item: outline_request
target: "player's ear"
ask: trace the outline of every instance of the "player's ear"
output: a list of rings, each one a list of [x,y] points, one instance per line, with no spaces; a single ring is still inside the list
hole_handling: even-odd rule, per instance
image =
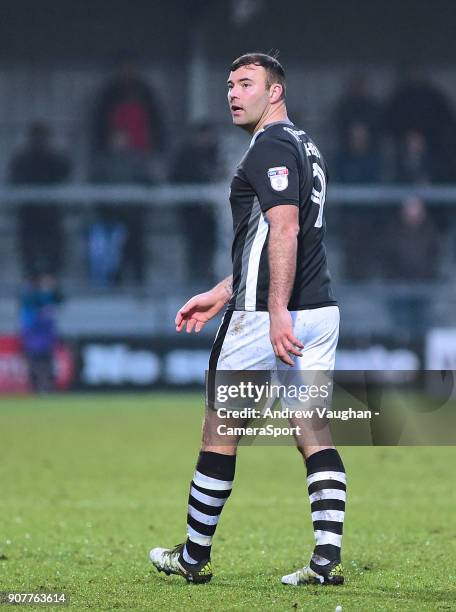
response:
[[[271,103],[275,103],[279,101],[283,96],[283,86],[278,83],[271,84],[269,96],[270,94],[270,101]]]

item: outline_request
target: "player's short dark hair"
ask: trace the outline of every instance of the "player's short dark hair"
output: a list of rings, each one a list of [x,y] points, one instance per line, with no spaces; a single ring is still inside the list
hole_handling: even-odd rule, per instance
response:
[[[243,66],[252,65],[262,66],[265,70],[267,75],[266,85],[269,87],[276,82],[283,86],[283,97],[285,97],[286,87],[286,81],[285,72],[279,61],[274,56],[262,53],[246,53],[234,60],[230,67],[231,72],[235,71]]]

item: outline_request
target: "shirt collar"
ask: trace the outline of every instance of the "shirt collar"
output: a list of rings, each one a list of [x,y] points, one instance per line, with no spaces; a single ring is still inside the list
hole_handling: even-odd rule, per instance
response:
[[[249,148],[251,148],[255,142],[258,136],[266,130],[273,126],[280,124],[293,125],[293,123],[289,120],[282,120],[280,121],[276,121],[265,125],[265,127],[264,127],[254,134],[252,138],[250,143]]]

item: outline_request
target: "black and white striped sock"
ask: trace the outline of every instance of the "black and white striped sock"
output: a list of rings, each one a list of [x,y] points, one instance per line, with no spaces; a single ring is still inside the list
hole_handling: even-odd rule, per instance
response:
[[[210,558],[212,541],[223,507],[231,492],[235,471],[236,456],[203,451],[200,454],[190,489],[187,522],[187,540],[182,552],[182,559],[189,564],[195,564]]]
[[[323,569],[325,565],[335,561],[340,562],[341,558],[341,549],[346,497],[346,475],[343,463],[336,449],[325,449],[312,455],[306,460],[308,493],[311,505],[312,518],[316,545],[311,559],[310,566],[317,573]]]

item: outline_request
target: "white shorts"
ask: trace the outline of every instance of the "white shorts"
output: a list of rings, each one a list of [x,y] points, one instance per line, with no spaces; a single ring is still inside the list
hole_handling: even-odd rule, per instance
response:
[[[269,313],[262,311],[227,311],[216,335],[209,362],[209,370],[273,370],[294,369],[275,356],[269,337]],[[328,372],[334,370],[335,355],[339,331],[339,310],[336,305],[318,308],[291,312],[293,323],[293,334],[303,343],[302,357],[292,356],[295,363],[294,370],[319,370]]]

